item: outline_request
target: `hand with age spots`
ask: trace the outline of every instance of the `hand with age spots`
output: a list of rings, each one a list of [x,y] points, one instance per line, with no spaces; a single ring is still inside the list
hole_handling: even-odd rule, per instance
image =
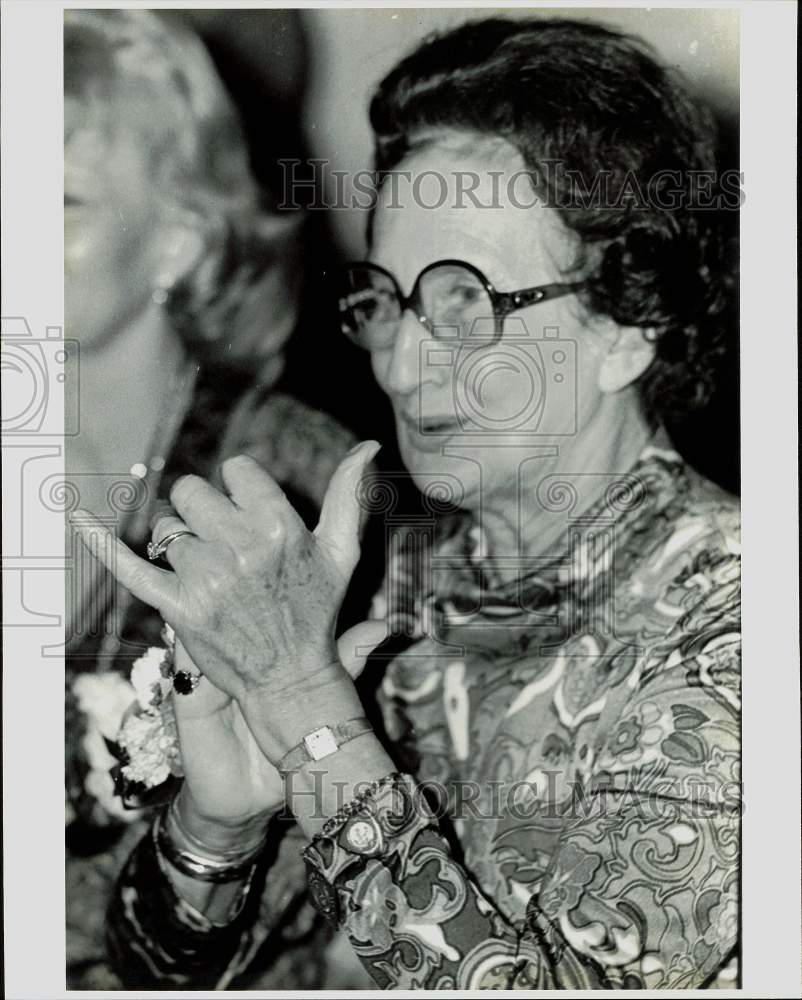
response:
[[[310,533],[273,480],[254,460],[240,455],[225,462],[221,470],[228,497],[197,476],[187,476],[175,482],[170,499],[175,513],[160,517],[152,530],[156,541],[178,530],[190,530],[170,544],[165,554],[173,573],[140,559],[87,512],[76,512],[75,526],[92,550],[133,594],[159,610],[194,663],[221,695],[235,702],[265,757],[273,765],[311,729],[364,714],[353,683],[339,655],[334,633],[339,609],[359,556],[359,507],[357,491],[363,471],[378,449],[376,442],[364,442],[342,460],[330,481],[316,529]],[[351,660],[384,637],[384,624],[372,621],[355,627],[344,638]]]

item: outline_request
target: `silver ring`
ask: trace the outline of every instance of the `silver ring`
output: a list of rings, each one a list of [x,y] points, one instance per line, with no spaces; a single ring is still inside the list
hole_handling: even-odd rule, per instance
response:
[[[182,536],[189,535],[195,537],[194,533],[186,529],[182,529],[171,533],[166,536],[158,542],[149,541],[147,545],[147,556],[150,561],[154,561],[164,556],[169,545],[178,538]]]

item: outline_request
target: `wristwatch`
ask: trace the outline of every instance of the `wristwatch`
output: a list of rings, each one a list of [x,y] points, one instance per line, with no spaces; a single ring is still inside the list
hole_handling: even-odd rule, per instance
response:
[[[339,723],[333,726],[324,726],[307,734],[300,743],[287,752],[278,764],[278,770],[281,776],[299,768],[305,763],[318,761],[324,759],[337,751],[339,747],[361,735],[372,731],[372,726],[364,716]]]

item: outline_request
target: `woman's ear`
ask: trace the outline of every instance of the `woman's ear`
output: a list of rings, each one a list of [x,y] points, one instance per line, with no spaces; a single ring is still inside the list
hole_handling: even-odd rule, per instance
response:
[[[609,347],[602,359],[598,373],[598,388],[605,393],[615,393],[636,381],[650,366],[656,354],[654,330],[637,327],[616,327],[616,334],[609,342]]]

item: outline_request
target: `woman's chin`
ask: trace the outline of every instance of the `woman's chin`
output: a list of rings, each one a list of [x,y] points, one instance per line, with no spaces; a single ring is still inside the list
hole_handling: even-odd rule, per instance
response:
[[[473,507],[472,501],[479,496],[481,478],[475,469],[466,471],[465,463],[439,454],[437,461],[412,463],[405,462],[407,469],[418,490],[426,497],[430,499],[433,509],[442,510],[450,506],[459,507]]]

